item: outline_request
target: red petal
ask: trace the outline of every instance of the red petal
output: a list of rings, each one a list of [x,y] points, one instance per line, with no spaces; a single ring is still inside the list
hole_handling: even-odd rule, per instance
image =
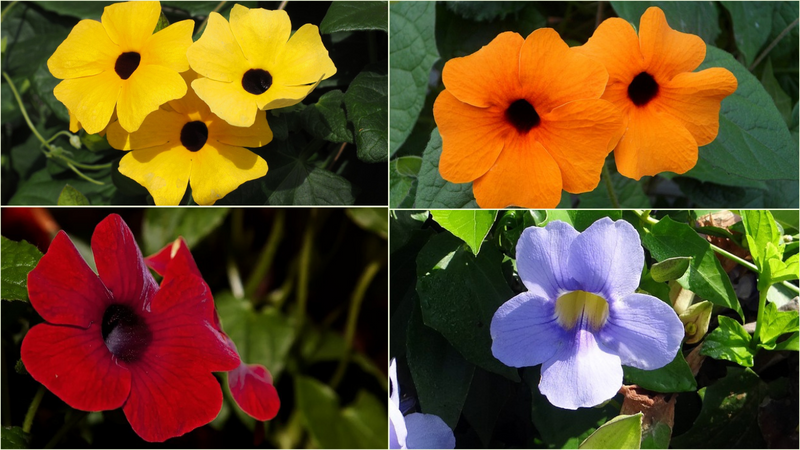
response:
[[[202,277],[202,276],[191,253],[182,237],[180,237],[172,243],[168,245],[154,255],[145,258],[146,264],[160,275],[164,276],[167,270],[167,266],[171,263],[178,265],[183,269]]]
[[[65,233],[61,230],[53,240],[48,251],[41,259],[36,268],[28,274],[28,290],[32,305],[43,318],[50,323],[88,327],[93,323],[100,323],[107,305],[112,304],[112,296],[98,276],[90,269]]]
[[[96,264],[100,277],[108,288],[112,292],[116,303],[125,304],[136,310],[147,310],[151,299],[158,289],[157,284],[145,265],[142,255],[130,230],[120,216],[112,214],[99,223],[94,232],[91,244]]]
[[[236,369],[228,373],[228,381],[231,392],[235,400],[243,411],[258,420],[262,421],[271,420],[276,416],[280,406],[280,400],[277,392],[272,383],[271,374],[262,365],[242,364]]]
[[[86,411],[96,411],[116,409],[122,406],[129,394],[131,385],[131,374],[127,369],[117,364],[103,342],[99,323],[91,325],[88,330],[72,327],[41,324],[34,327],[25,336],[21,348],[21,355],[27,371],[38,381],[73,408]]]

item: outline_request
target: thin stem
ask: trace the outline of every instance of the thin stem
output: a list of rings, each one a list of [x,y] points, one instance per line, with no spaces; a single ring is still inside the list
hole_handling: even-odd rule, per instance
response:
[[[603,1],[598,1],[596,17],[595,29],[599,26],[602,20],[603,14]]]
[[[800,19],[796,19],[786,27],[770,44],[757,58],[748,68],[749,71],[752,71],[770,52],[797,24]]]
[[[48,144],[52,142],[54,140],[59,136],[61,135],[65,135],[71,138],[74,135],[68,131],[64,130],[61,130],[55,134],[49,139],[45,142]]]
[[[355,289],[352,295],[348,315],[345,332],[345,350],[339,362],[339,364],[330,384],[332,388],[336,388],[341,381],[345,373],[349,360],[361,306],[367,289],[383,264],[379,261],[372,261],[367,265],[358,281]]]
[[[227,266],[227,274],[231,291],[235,298],[239,299],[244,298],[244,290],[241,279],[240,273],[236,264],[233,258],[229,258]]]
[[[12,1],[7,7],[3,9],[2,13],[0,13],[0,22],[4,19],[7,14],[12,8],[14,6],[19,2],[17,1]]]
[[[194,34],[194,38],[196,38],[201,35],[207,25],[208,21],[209,21],[210,13],[206,16],[206,17],[201,23],[200,27],[199,27],[197,32]],[[219,3],[212,12],[219,12],[222,8],[222,7],[228,2],[224,0]]]
[[[341,155],[344,149],[347,144],[347,142],[343,142],[345,143],[342,143],[336,155],[332,161],[327,169],[327,170],[331,170],[333,166],[339,158]]]
[[[296,314],[296,328],[298,332],[302,331],[302,327],[305,316],[308,296],[308,287],[310,271],[311,257],[311,252],[313,245],[315,218],[316,220],[316,211],[311,209],[309,221],[304,234],[300,257],[297,290],[297,298],[298,302]]]
[[[280,4],[277,10],[284,10],[288,2],[288,0],[283,0]]]
[[[112,167],[113,163],[100,164],[92,165],[79,163],[72,160],[63,156],[58,157],[63,160],[67,163],[72,165],[72,166],[84,169],[94,170],[98,170]],[[104,184],[99,182],[98,182],[100,184]]]
[[[2,73],[3,76],[9,84],[9,86],[20,107],[23,116],[26,122],[31,130],[34,134],[48,149],[52,151],[49,145],[34,126],[32,123],[24,106],[21,98],[13,82],[7,73],[4,70]]]
[[[611,175],[607,165],[604,163],[602,171],[602,178],[603,178],[611,201],[612,207],[616,209],[620,208],[618,200],[615,192],[613,186],[611,179]]]
[[[759,303],[757,313],[756,325],[755,329],[751,343],[751,349],[756,350],[759,343],[760,330],[762,326],[763,320],[763,316],[766,305],[767,296],[768,290],[768,287],[759,292]]]
[[[30,405],[24,420],[22,430],[26,433],[30,433],[34,418],[46,390],[44,386],[40,385],[38,390],[33,399]]]
[[[84,174],[70,161],[66,161],[67,166],[74,172],[79,176],[87,181],[97,185],[105,185],[105,183],[93,179]]]
[[[267,241],[261,251],[258,260],[245,285],[245,295],[247,298],[254,299],[255,294],[261,282],[271,268],[276,253],[279,245],[283,238],[284,232],[285,214],[283,210],[278,210],[275,216]]]
[[[56,446],[67,432],[84,418],[88,415],[88,412],[75,410],[70,418],[56,433],[44,447],[46,449],[51,449],[56,447]]]

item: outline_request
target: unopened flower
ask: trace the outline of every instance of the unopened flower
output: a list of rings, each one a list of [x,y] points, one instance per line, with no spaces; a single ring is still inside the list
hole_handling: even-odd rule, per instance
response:
[[[389,414],[390,423],[389,428],[390,442],[389,449],[455,449],[455,439],[452,431],[440,417],[432,414],[414,413],[404,417],[400,409],[400,395],[397,374],[396,360],[392,359],[390,366],[390,391]]]
[[[269,110],[293,105],[303,100],[321,81],[335,75],[336,69],[324,46],[317,26],[309,24],[303,25],[292,35],[290,19],[284,10],[270,11],[259,8],[251,10],[236,3],[230,13],[230,24],[215,11],[210,14],[207,27],[201,38],[190,47],[187,54],[191,68],[204,77],[195,80],[192,84],[199,97],[209,105],[212,112],[232,125],[243,127],[253,125],[258,109]]]
[[[92,247],[98,275],[89,268],[65,233],[60,231],[36,267],[28,276],[28,287],[31,304],[46,322],[33,327],[24,338],[21,349],[22,359],[30,375],[73,408],[86,411],[98,411],[122,408],[134,431],[146,441],[159,442],[184,434],[213,420],[222,408],[222,392],[212,372],[232,370],[239,365],[239,357],[212,327],[210,319],[214,309],[208,286],[196,273],[174,270],[166,271],[160,288],[148,270],[133,236],[124,221],[118,215],[111,215],[98,224],[92,237]]]
[[[602,65],[570,49],[553,29],[538,29],[524,40],[518,33],[504,32],[473,55],[452,59],[445,64],[442,75],[445,88],[434,103],[434,116],[442,137],[442,151],[439,167],[442,178],[454,183],[472,182],[477,204],[482,207],[555,207],[560,200],[562,189],[572,193],[590,192],[598,185],[605,158],[616,143],[622,130],[622,117],[611,103],[600,99],[609,76]]]
[[[93,20],[81,20],[46,63],[54,77],[64,80],[55,87],[53,95],[67,107],[71,115],[70,129],[76,131],[79,123],[90,134],[98,133],[107,126],[115,109],[122,127],[129,132],[137,131],[147,115],[169,100],[179,98],[186,93],[186,84],[179,74],[189,68],[185,52],[192,43],[193,20],[185,20],[171,25],[153,34],[160,15],[160,2],[129,2],[106,6],[100,22]]]
[[[646,175],[654,175],[667,170],[681,175],[696,165],[699,147],[710,143],[716,138],[719,127],[720,102],[737,89],[737,80],[731,72],[723,68],[712,68],[692,73],[705,59],[706,45],[699,36],[676,31],[669,27],[664,14],[658,7],[650,7],[641,17],[638,37],[632,25],[620,18],[609,18],[600,25],[585,45],[574,49],[578,52],[604,64],[609,74],[608,84],[602,98],[613,103],[622,111],[627,123],[627,130],[614,151],[617,169],[620,174],[637,180]]]
[[[622,364],[649,371],[672,362],[680,348],[684,332],[682,323],[669,305],[650,295],[635,293],[645,259],[638,234],[630,223],[602,218],[580,233],[566,223],[555,221],[543,228],[532,227],[525,230],[518,241],[516,252],[518,273],[528,291],[515,296],[500,307],[493,317],[490,330],[493,341],[492,352],[497,359],[510,367],[524,367],[542,364],[539,390],[555,406],[567,409],[595,406],[613,397],[622,385]]]

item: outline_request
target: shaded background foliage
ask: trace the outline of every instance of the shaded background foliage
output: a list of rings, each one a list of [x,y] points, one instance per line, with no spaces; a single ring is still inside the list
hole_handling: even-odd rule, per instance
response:
[[[501,1],[484,3],[462,2],[400,2],[391,4],[390,68],[391,72],[390,207],[443,208],[476,207],[471,184],[455,184],[444,181],[437,171],[442,142],[432,115],[433,102],[444,87],[440,73],[447,60],[474,53],[503,31],[514,31],[524,36],[541,27],[553,27],[570,46],[584,45],[602,19],[618,16],[638,27],[641,14],[651,5],[663,9],[671,28],[698,35],[709,45],[705,62],[698,68],[724,67],[733,72],[740,84],[737,92],[722,102],[719,134],[715,142],[700,148],[697,167],[682,175],[666,173],[636,181],[617,174],[612,155],[606,160],[611,172],[611,182],[620,207],[798,207],[798,2],[737,2],[627,2],[525,2]],[[563,193],[559,207],[598,208],[614,206],[603,180],[594,191],[578,195]]]
[[[268,162],[269,170],[266,176],[246,183],[216,203],[220,205],[253,204],[290,205],[350,204],[384,205],[386,201],[387,120],[387,49],[388,7],[385,2],[290,2],[285,7],[295,30],[307,22],[319,26],[323,42],[337,68],[337,74],[321,83],[301,104],[268,112],[267,119],[274,134],[273,142],[254,151]],[[58,137],[52,144],[72,153],[71,158],[77,163],[97,165],[110,163],[110,167],[83,172],[104,184],[94,184],[80,177],[57,158],[47,158],[40,149],[41,142],[31,133],[7,82],[4,78],[0,86],[2,103],[2,204],[23,205],[65,205],[154,204],[146,189],[118,172],[119,159],[127,153],[110,148],[105,138],[80,131],[81,149],[72,148],[67,137]],[[52,91],[59,81],[47,69],[47,60],[80,19],[100,20],[104,6],[115,2],[2,2],[2,66],[20,92],[31,120],[45,139],[69,127],[68,111],[54,96]],[[278,9],[279,1],[201,2],[163,1],[161,10],[171,23],[187,19],[195,20],[195,34],[208,14],[216,8],[225,18],[235,3],[251,8]],[[59,197],[67,184],[82,195]],[[188,189],[181,204],[194,204]]]
[[[270,422],[258,422],[243,413],[227,393],[221,413],[212,423],[158,445],[142,441],[132,430],[121,409],[87,414],[72,409],[50,392],[45,393],[29,435],[15,441],[11,433],[18,432],[39,384],[26,373],[19,362],[21,341],[32,326],[43,321],[28,302],[24,284],[28,270],[20,251],[7,249],[8,240],[3,239],[2,364],[2,416],[3,432],[3,448],[26,441],[33,449],[45,446],[109,448],[248,448],[378,448],[386,446],[387,400],[386,310],[387,306],[387,209],[239,209],[209,208],[187,209],[52,209],[2,208],[2,235],[12,241],[26,240],[45,252],[56,230],[64,228],[86,260],[91,261],[90,238],[95,225],[112,212],[120,214],[131,229],[146,257],[183,235],[212,293],[225,331],[236,343],[244,362],[264,365],[271,371],[282,403],[277,417]],[[27,250],[34,256],[38,250],[32,246]]]

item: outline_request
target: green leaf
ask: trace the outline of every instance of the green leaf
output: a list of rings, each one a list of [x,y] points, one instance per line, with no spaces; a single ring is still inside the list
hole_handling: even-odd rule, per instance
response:
[[[53,93],[54,88],[62,81],[54,77],[45,64],[42,63],[31,78],[31,83],[33,90],[36,94],[53,112],[57,118],[66,123],[69,123],[69,114],[67,109],[64,104],[57,100]],[[10,93],[10,100],[16,102],[16,101]],[[47,139],[49,136],[45,136]]]
[[[363,229],[374,233],[384,239],[388,239],[388,210],[385,208],[348,208],[346,212],[349,218],[354,221],[357,225]]]
[[[777,343],[773,350],[781,350],[800,351],[800,333],[795,332],[787,339],[781,342]]]
[[[462,411],[463,417],[475,431],[485,448],[491,448],[492,438],[498,421],[503,422],[500,418],[503,411],[508,404],[510,399],[517,390],[523,387],[491,372],[476,368],[467,398]]]
[[[700,158],[706,159],[710,164],[738,177],[760,180],[772,180],[776,179],[797,180],[798,155],[797,146],[772,99],[758,80],[729,53],[709,45],[707,51],[705,60],[697,70],[713,67],[723,67],[731,71],[738,80],[738,89],[721,102],[719,133],[714,141],[700,149]]]
[[[511,1],[474,2],[460,1],[448,1],[446,4],[447,8],[462,17],[479,22],[484,21],[501,20],[509,15],[513,15],[520,12],[526,5],[525,2]]]
[[[334,90],[324,93],[315,104],[307,106],[300,114],[304,124],[304,128],[313,136],[317,138],[332,142],[341,143],[345,142],[353,143],[352,132],[348,127],[344,104],[345,94],[338,90]]]
[[[645,233],[641,240],[643,244],[657,261],[663,261],[670,258],[679,257],[691,257],[692,260],[685,274],[677,280],[683,287],[710,301],[715,304],[733,309],[744,319],[743,312],[734,291],[727,273],[723,269],[708,241],[699,236],[689,225],[676,222],[668,217],[664,217],[652,227],[651,233]]]
[[[641,448],[646,449],[668,449],[669,447],[672,430],[669,425],[660,421],[653,424],[651,424],[649,428],[643,430]]]
[[[86,206],[91,204],[86,197],[76,189],[68,184],[63,188],[57,202],[58,206]]]
[[[31,174],[30,178],[20,183],[17,190],[8,202],[12,205],[56,205],[59,196],[64,187],[69,184],[91,199],[93,205],[108,204],[116,190],[115,186],[111,182],[110,169],[105,169],[98,171],[93,171],[89,173],[93,178],[105,184],[98,185],[79,178],[71,172],[57,175],[52,175],[46,167]]]
[[[155,27],[153,31],[153,35],[154,34],[169,26],[170,24],[168,19],[163,12],[164,11],[161,11],[158,22],[157,22]]]
[[[708,44],[714,44],[720,33],[720,27],[717,19],[718,13],[716,5],[711,1],[693,2],[671,1],[650,1],[646,2],[638,1],[610,1],[612,6],[619,16],[631,23],[638,29],[641,16],[650,6],[657,6],[663,10],[670,27],[682,32],[698,35]]]
[[[27,277],[29,272],[34,269],[43,255],[35,246],[30,244],[25,241],[16,242],[0,236],[2,243],[2,247],[0,251],[2,254],[0,275],[2,296],[0,295],[4,300],[11,300],[28,301],[27,284]]]
[[[21,427],[11,426],[3,426],[0,435],[0,447],[7,449],[26,449],[30,447],[31,435],[23,431]]]
[[[754,354],[749,346],[752,338],[742,326],[742,325],[735,320],[725,316],[718,316],[719,326],[706,337],[701,350],[701,354],[717,359],[726,360],[731,361],[746,367],[752,367],[754,363]]]
[[[650,270],[651,275],[653,280],[657,282],[665,282],[675,280],[683,276],[687,269],[688,269],[692,259],[691,257],[676,257],[674,258],[669,258],[657,263],[653,264]]]
[[[54,1],[38,1],[37,4],[46,10],[62,15],[75,17],[81,19],[92,19],[100,22],[105,7],[115,3],[107,1],[87,2],[78,1],[74,2]]]
[[[516,381],[518,377],[516,369],[505,366],[491,354],[490,321],[497,309],[514,295],[506,282],[500,267],[502,256],[493,244],[484,245],[482,251],[476,256],[466,249],[463,242],[449,233],[441,233],[429,240],[417,256],[417,281],[416,285],[425,324],[438,331],[462,354],[467,361]]]
[[[774,257],[781,258],[783,254],[781,236],[776,223],[770,212],[765,210],[742,210],[740,213],[743,225],[747,234],[747,239],[752,257],[757,266],[761,269],[766,262],[767,243],[772,243],[779,251]]]
[[[390,101],[391,120],[390,147],[393,156],[411,132],[424,104],[430,71],[439,54],[436,47],[435,30],[436,6],[434,2],[392,2],[390,6],[390,24],[392,32],[390,43],[391,96]]]
[[[198,243],[222,224],[229,211],[227,208],[200,208],[196,209],[182,208],[150,208],[145,210],[144,222],[142,228],[142,237],[144,244],[144,253],[148,256],[157,252],[180,236],[184,238],[188,247],[192,248]]]
[[[414,158],[418,160],[421,167],[422,158],[414,156],[407,156],[389,162],[390,180],[390,208],[406,208],[413,207],[418,183],[417,177],[401,173],[399,169],[404,158]]]
[[[671,362],[665,366],[654,370],[644,370],[626,366],[623,367],[626,384],[635,384],[652,391],[666,393],[687,392],[694,391],[697,387],[696,381],[688,364],[684,358],[682,353],[679,351]]]
[[[759,50],[768,40],[772,27],[773,4],[769,2],[755,1],[721,1],[722,6],[728,10],[731,16],[735,41],[737,47],[744,57],[745,65],[749,66],[754,60]]]
[[[762,318],[763,321],[759,330],[759,346],[768,350],[772,350],[776,348],[778,338],[787,333],[797,332],[800,328],[798,320],[798,311],[778,311],[777,306],[773,303],[767,303]]]
[[[767,58],[767,62],[763,70],[761,78],[761,82],[767,92],[772,98],[777,108],[787,125],[792,126],[792,116],[793,106],[792,99],[784,92],[775,76],[774,76],[771,58]]]
[[[641,182],[622,176],[615,171],[611,173],[611,182],[620,207],[623,208],[636,208],[647,207],[650,205],[650,201],[644,191]],[[609,208],[613,207],[605,182],[601,180],[597,187],[592,191],[580,195],[578,208]]]
[[[583,231],[594,223],[602,218],[607,217],[614,221],[622,219],[622,212],[619,210],[594,210],[590,211],[584,210],[566,210],[571,220],[567,222],[572,224],[577,231],[581,232]]]
[[[727,376],[698,391],[703,401],[702,408],[691,429],[685,433],[672,439],[671,448],[766,448],[757,419],[759,406],[767,394],[767,385],[751,370],[729,366]]]
[[[418,181],[415,207],[420,208],[473,208],[478,207],[472,192],[472,183],[456,184],[445,181],[439,173],[438,167],[442,149],[442,141],[438,129],[434,129],[429,142],[423,155]]]
[[[349,429],[354,439],[355,443],[351,448],[381,448],[386,445],[386,418],[387,416],[385,404],[379,400],[373,395],[364,390],[358,392],[355,402],[344,408],[342,412],[342,416],[345,424],[345,429]]]
[[[388,123],[387,104],[388,77],[384,75],[368,71],[363,71],[357,75],[348,88],[344,98],[348,118],[353,124],[355,132],[355,141],[357,148],[357,155],[360,160],[370,163],[383,162],[387,160],[388,139],[387,132]]]
[[[642,434],[642,422],[643,414],[639,413],[634,415],[621,415],[614,418],[604,424],[593,433],[580,444],[579,449],[640,449]]]
[[[454,235],[462,239],[470,248],[475,256],[479,252],[481,245],[491,229],[497,215],[497,210],[490,211],[486,210],[468,210],[463,211],[455,210],[432,210],[431,214],[436,222]]]
[[[320,25],[320,33],[327,34],[342,31],[373,30],[378,30],[387,31],[388,21],[387,3],[378,1],[338,1],[332,3]]]

